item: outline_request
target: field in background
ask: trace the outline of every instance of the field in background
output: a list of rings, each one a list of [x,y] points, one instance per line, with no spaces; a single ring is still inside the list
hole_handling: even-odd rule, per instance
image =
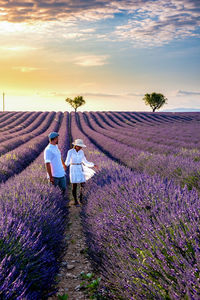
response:
[[[82,210],[83,229],[87,237],[89,254],[102,277],[101,293],[106,293],[110,299],[194,299],[199,299],[200,295],[199,281],[200,273],[199,197],[200,183],[200,113],[163,113],[107,112],[62,113],[48,112],[0,112],[0,185],[0,298],[7,299],[21,298],[34,299],[48,296],[54,289],[59,268],[59,262],[63,249],[64,230],[67,223],[67,209],[59,191],[47,183],[43,159],[43,151],[48,143],[48,132],[59,131],[59,146],[64,160],[71,141],[81,137],[88,147],[84,150],[88,160],[96,162],[100,167],[98,173],[86,184],[85,195],[85,204]]]

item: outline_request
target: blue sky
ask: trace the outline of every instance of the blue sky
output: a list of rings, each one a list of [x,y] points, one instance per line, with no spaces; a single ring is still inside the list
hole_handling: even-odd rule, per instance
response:
[[[61,110],[70,109],[64,101],[65,97],[73,97],[77,95],[83,95],[87,103],[81,110],[125,110],[139,111],[150,110],[144,103],[142,99],[145,93],[162,92],[168,99],[168,104],[163,109],[186,108],[200,108],[200,1],[188,0],[170,0],[166,1],[130,0],[114,1],[110,0],[86,1],[71,0],[55,1],[51,0],[39,1],[34,0],[20,1],[6,1],[0,0],[0,62],[1,66],[0,75],[0,92],[6,92],[6,109],[11,110]]]

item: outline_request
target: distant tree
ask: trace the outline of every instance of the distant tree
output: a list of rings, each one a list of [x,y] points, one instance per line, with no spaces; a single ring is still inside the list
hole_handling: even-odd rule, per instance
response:
[[[153,92],[152,94],[145,94],[145,95],[143,99],[144,100],[146,105],[149,105],[152,109],[154,113],[156,109],[160,109],[163,105],[167,103],[167,98],[162,94]]]
[[[76,113],[77,109],[77,108],[85,104],[86,102],[83,98],[82,96],[77,96],[73,99],[68,98],[64,100],[71,105],[75,110]]]

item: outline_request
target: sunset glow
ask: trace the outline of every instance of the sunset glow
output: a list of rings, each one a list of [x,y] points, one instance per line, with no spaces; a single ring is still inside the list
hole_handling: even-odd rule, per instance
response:
[[[145,1],[146,0],[96,1],[89,0],[83,1],[39,1],[31,0],[24,2],[0,0],[0,89],[1,94],[5,91],[6,110],[48,110],[62,111],[71,109],[64,101],[66,97],[73,97],[77,95],[83,95],[86,103],[81,110],[135,110],[139,111],[150,110],[144,104],[142,99],[145,93],[162,92],[168,99],[168,104],[165,109],[183,108],[188,109],[200,109],[200,90],[199,85],[200,71],[200,44],[199,40],[200,34],[200,1],[193,0]]]

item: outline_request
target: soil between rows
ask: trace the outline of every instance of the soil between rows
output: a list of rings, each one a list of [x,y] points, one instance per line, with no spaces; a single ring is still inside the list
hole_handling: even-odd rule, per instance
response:
[[[59,280],[57,288],[59,289],[56,295],[48,298],[48,300],[53,300],[58,299],[58,295],[62,296],[66,294],[68,295],[68,300],[87,300],[90,298],[85,294],[84,290],[78,289],[82,281],[80,274],[82,272],[89,273],[93,272],[90,262],[84,250],[87,248],[84,234],[82,228],[81,220],[80,215],[81,207],[75,207],[71,192],[71,188],[70,186],[68,196],[70,200],[69,205],[69,213],[68,217],[69,219],[65,234],[66,246],[66,253],[65,253],[61,264],[62,266],[58,275]]]

